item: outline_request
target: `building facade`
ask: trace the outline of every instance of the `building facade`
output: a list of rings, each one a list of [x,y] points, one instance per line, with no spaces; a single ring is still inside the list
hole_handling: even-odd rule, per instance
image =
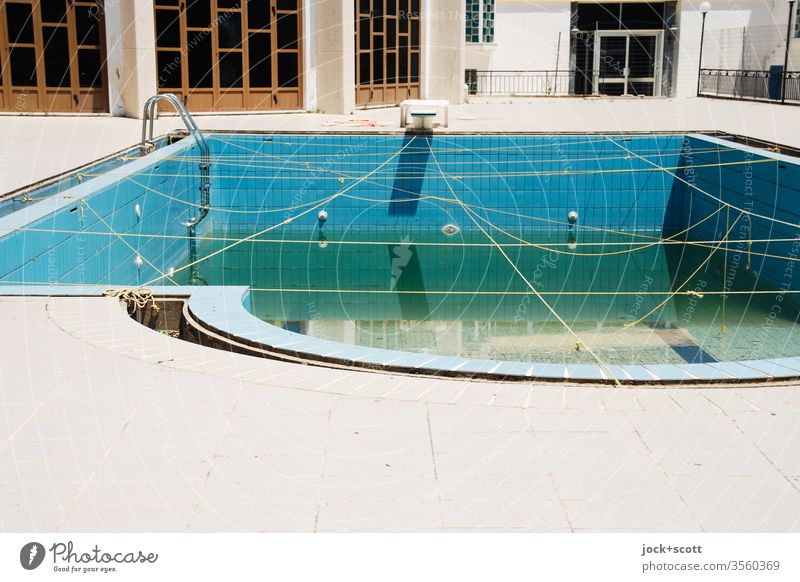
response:
[[[480,73],[480,93],[578,95],[691,96],[696,95],[702,18],[700,1],[643,2],[632,0],[617,2],[571,2],[564,0],[466,0],[466,69]],[[789,6],[788,0],[711,0],[706,19],[703,67],[754,70],[768,70],[770,66],[783,64]],[[790,41],[789,70],[796,70],[800,65],[800,28],[793,22]],[[472,91],[476,93],[478,80],[474,77]]]
[[[194,112],[296,110],[351,113],[358,108],[396,104],[406,98],[443,98],[458,103],[466,94],[692,96],[697,90],[702,15],[699,2],[682,0],[655,2],[571,2],[564,0],[121,0],[0,0],[0,112],[106,113],[139,117],[146,98],[158,92],[176,93]],[[789,0],[713,0],[706,21],[703,65],[704,69],[764,72],[784,63]],[[791,22],[789,70],[800,70],[800,25]]]
[[[194,112],[296,110],[350,113],[357,107],[393,104],[407,98],[433,96],[458,102],[463,94],[464,8],[461,0],[147,0],[1,0],[0,11],[0,111],[19,112],[107,113],[139,117],[146,98],[158,92],[176,93]]]

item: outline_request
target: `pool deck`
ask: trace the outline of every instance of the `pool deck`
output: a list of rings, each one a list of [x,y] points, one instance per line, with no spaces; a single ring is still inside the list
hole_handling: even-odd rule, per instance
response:
[[[693,131],[715,130],[732,132],[784,145],[800,148],[800,107],[699,98],[687,99],[623,99],[538,98],[510,100],[496,99],[474,99],[479,102],[451,107],[449,128],[436,131],[487,132],[558,132]],[[141,120],[92,116],[84,117],[9,116],[0,114],[0,193],[8,192],[137,144],[141,138]],[[296,113],[249,115],[200,115],[196,117],[199,126],[206,130],[343,132],[350,131],[399,131],[399,108],[379,108],[359,111],[353,116]],[[175,116],[157,119],[154,130],[157,135],[184,128]]]
[[[127,317],[115,299],[90,297],[0,297],[0,531],[800,531],[800,388],[792,386],[749,388],[624,388],[471,382],[330,369],[264,360],[193,345],[144,328]],[[620,131],[718,129],[800,147],[799,108],[692,99],[644,101],[541,100],[509,105],[469,105],[452,108],[451,131]],[[131,145],[139,138],[140,122],[128,119],[5,117],[0,117],[0,192],[27,184]],[[214,129],[344,130],[338,116],[292,115],[202,116],[200,127]],[[378,123],[396,123],[397,109],[378,109],[354,116]],[[174,119],[162,119],[158,133],[174,128]],[[393,126],[378,125],[370,129],[387,132]]]

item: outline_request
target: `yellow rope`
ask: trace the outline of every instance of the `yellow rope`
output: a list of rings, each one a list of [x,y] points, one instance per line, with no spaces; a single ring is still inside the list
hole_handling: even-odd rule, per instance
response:
[[[266,153],[244,148],[253,154],[248,157],[243,154],[215,154],[212,159],[212,164],[253,169],[280,169],[284,166],[266,165],[258,165],[262,163],[271,163],[276,160],[286,164],[301,166],[307,169],[314,168],[309,161],[295,160],[294,157],[309,158],[314,158],[315,154],[298,153],[288,156]],[[490,160],[484,159],[459,161],[459,165],[474,165],[479,166],[489,164],[496,166],[506,164],[531,164],[556,163],[564,165],[572,163],[617,160],[629,160],[633,158],[630,154],[620,155],[597,155],[569,158],[565,157],[551,158],[528,158],[524,152],[518,152],[524,156],[516,159],[500,160]],[[380,153],[391,153],[391,151],[379,152],[372,149],[367,154],[347,153],[347,165],[372,165],[369,161],[354,161],[350,158],[362,156],[374,156]],[[162,160],[183,163],[190,163],[202,161],[203,157],[188,155],[165,156]],[[722,154],[739,153],[734,149],[725,149],[709,148],[692,150],[693,155],[711,153]],[[683,147],[672,150],[662,150],[649,155],[657,157],[680,155],[683,151]],[[458,153],[471,153],[480,150],[470,149],[461,149]],[[130,157],[123,160],[131,160],[140,159]],[[320,168],[320,171],[335,171]],[[648,150],[636,150],[641,153]],[[321,154],[328,158],[330,154]],[[256,158],[265,158],[260,161]]]
[[[488,296],[506,295],[513,296],[530,295],[531,291],[513,291],[509,290],[497,291],[410,290],[346,289],[289,288],[263,288],[251,287],[249,291],[269,293],[305,293],[338,294],[435,295],[465,295]],[[538,291],[541,296],[607,296],[611,295],[632,296],[662,295],[679,296],[692,296],[701,299],[705,296],[740,295],[793,295],[800,294],[800,290],[791,290],[773,289],[771,290],[708,291],[700,293],[694,290],[678,291],[578,291]],[[87,287],[87,283],[75,283],[48,281],[24,281],[0,280],[0,285],[16,286],[25,285],[64,287]]]
[[[721,246],[721,242],[716,249],[712,250],[709,254],[684,282],[676,288],[674,292],[668,295],[665,299],[644,315],[635,321],[625,324],[624,328],[628,329],[635,326],[643,321],[663,306],[677,294],[684,287],[691,282],[694,278],[705,266],[719,249]],[[729,235],[733,228],[741,217],[743,215],[740,213],[730,226],[726,233],[725,238]],[[723,293],[723,299],[725,296]]]
[[[376,203],[398,203],[423,200],[435,200],[452,203],[452,200],[445,198],[433,196],[420,196],[418,193],[409,191],[401,188],[397,188],[392,185],[384,184],[366,179],[369,176],[363,176],[357,179],[362,182],[373,184],[386,188],[390,188],[394,191],[399,191],[413,195],[413,198],[400,200],[384,200],[374,199],[352,195],[347,195],[347,197],[358,200],[375,202]],[[701,165],[683,166],[672,168],[664,168],[620,145],[607,136],[604,136],[604,140],[610,141],[611,143],[627,152],[628,156],[634,155],[653,166],[649,171],[667,171],[671,169],[684,169],[702,167],[712,167],[726,164],[709,164],[705,166]],[[528,216],[518,213],[474,205],[469,205],[473,208],[480,208],[486,211],[499,213],[532,220],[555,224],[571,225],[563,221],[559,221],[537,217]],[[653,240],[659,240],[659,237],[655,237],[633,233],[595,227],[581,226],[581,228],[603,232],[607,232],[624,236],[646,238]],[[279,211],[278,209],[271,209],[248,211],[249,210],[220,209],[212,208],[212,211],[248,214],[254,214],[269,213]],[[168,195],[157,191],[141,184],[131,179],[136,184],[156,194],[178,202],[193,206],[197,205]],[[257,150],[253,150],[237,144],[231,144],[239,148],[253,153],[260,154]],[[723,204],[727,204],[696,186],[692,185],[695,189],[701,192],[716,199]],[[734,164],[743,164],[754,163],[754,161],[747,160],[745,161],[734,162]],[[768,220],[776,220],[765,216],[755,215]],[[353,175],[342,174],[352,179],[356,179]],[[759,162],[768,162],[773,160],[766,159]],[[321,168],[320,171],[330,171]],[[339,177],[340,184],[343,178]],[[678,178],[677,176],[671,173],[674,177]],[[273,156],[279,158],[282,156]],[[445,175],[441,171],[440,174]],[[744,210],[736,208],[740,211]],[[789,223],[784,223],[793,226]]]
[[[141,288],[121,288],[119,289],[109,289],[104,291],[103,295],[109,297],[115,297],[127,304],[129,314],[134,313],[136,309],[144,309],[149,303],[152,307],[153,311],[157,313],[161,310],[156,303],[152,290]]]
[[[648,168],[617,168],[586,170],[563,170],[519,172],[497,171],[474,173],[461,173],[456,176],[444,174],[437,178],[426,173],[407,173],[392,171],[382,176],[388,179],[393,180],[398,178],[437,179],[445,180],[502,176],[503,177],[533,177],[572,176],[639,173],[646,172],[656,172],[706,168],[712,168],[769,163],[778,163],[778,160],[766,158],[758,160],[741,160],[726,162],[664,167],[656,165]],[[137,175],[150,177],[191,178],[201,177],[200,173],[141,172]],[[246,179],[271,181],[284,180],[297,180],[296,176],[274,175],[252,175]],[[300,167],[290,171],[305,171],[342,174],[333,170],[324,171],[311,168]],[[112,176],[123,177],[125,173],[105,172],[106,173],[88,174],[86,176]],[[315,180],[339,180],[341,176],[334,175],[329,177],[315,176]],[[283,166],[277,166],[273,168],[256,168],[263,169],[286,170]],[[652,163],[644,157],[638,156],[643,160]]]
[[[191,267],[252,239],[285,225],[291,223],[294,219],[299,218],[307,214],[342,195],[351,189],[356,187],[360,182],[355,182],[336,194],[324,199],[318,204],[306,209],[295,217],[290,217],[278,223],[242,239],[236,241],[209,254],[185,265],[175,270],[176,273]],[[414,142],[414,137],[408,143],[391,157],[386,160],[376,167],[373,171],[377,171],[403,152],[404,148]],[[150,285],[158,281],[164,276],[153,279],[145,285]],[[369,173],[364,177],[369,177]]]
[[[401,199],[376,199],[344,193],[342,197],[355,200],[371,202],[378,204],[386,204],[403,203],[433,200],[448,203],[455,203],[451,198],[429,195],[420,195],[404,189],[369,181],[368,179],[360,178],[359,180],[364,183],[371,183],[391,190],[415,195],[411,198]],[[512,216],[523,219],[559,226],[574,226],[570,222],[533,216],[467,203],[462,201],[461,204],[488,212]],[[217,208],[212,207],[209,211],[214,212],[240,214],[266,214],[306,207],[315,203],[315,201],[303,204],[276,209],[244,210]],[[576,228],[596,232],[600,232],[635,238],[643,238],[649,240],[661,240],[660,237],[638,233],[577,224]],[[199,204],[186,201],[163,193],[135,181],[128,177],[128,179],[156,195],[190,206],[198,207]]]
[[[795,228],[800,228],[800,225],[764,215],[756,213],[740,208],[725,201],[721,198],[714,195],[700,188],[693,183],[683,178],[672,172],[670,168],[664,168],[657,165],[627,148],[617,143],[610,138],[606,138],[619,147],[637,157],[654,166],[656,170],[665,172],[691,188],[711,198],[721,204],[746,215],[763,219],[772,222]],[[765,160],[743,160],[741,164],[754,164]],[[685,168],[699,167],[699,166],[689,166]],[[776,162],[779,160],[772,160]]]
[[[63,229],[44,229],[24,227],[0,229],[9,232],[39,232],[95,236],[159,239],[174,240],[188,240],[193,239],[199,241],[231,242],[241,240],[240,238],[227,237],[176,235],[98,232]],[[713,248],[718,242],[727,245],[755,242],[791,242],[799,239],[761,239],[752,241],[742,240],[730,241],[687,241],[665,240],[656,241],[652,245],[679,245],[696,246],[702,248]],[[413,246],[450,247],[495,247],[490,243],[413,242]],[[350,241],[329,239],[325,242],[330,245],[371,245],[394,246],[404,243],[400,241]],[[260,239],[256,238],[248,241],[249,243],[278,244],[292,244],[309,245],[318,243],[316,239],[299,240],[295,239]],[[548,243],[549,246],[570,246],[574,244],[580,246],[628,246],[635,243],[627,242],[609,242]],[[785,256],[751,251],[747,251],[749,255],[788,261],[798,260],[796,256]],[[527,242],[504,242],[499,244],[504,247],[517,248],[537,248],[538,244]],[[585,253],[580,256],[602,256],[602,253]],[[737,249],[726,248],[732,252]],[[616,254],[611,252],[606,254]]]
[[[314,204],[317,200],[307,203],[272,209],[246,210],[231,209],[215,207],[209,209],[210,212],[215,212],[237,214],[267,214],[274,213],[306,207]],[[340,194],[344,198],[388,204],[413,202],[430,199],[453,202],[449,199],[441,197],[424,195],[403,199],[376,199],[359,197],[354,195],[346,194]],[[128,180],[150,192],[159,196],[188,206],[197,207],[202,205],[190,202],[164,193],[154,189],[139,182],[128,176],[123,176],[123,178]],[[393,188],[389,187],[393,190],[413,194],[413,192],[399,188]],[[357,180],[363,183],[373,183],[368,180],[353,177],[352,179]],[[388,187],[384,184],[374,183],[383,187]]]
[[[162,279],[165,278],[175,285],[178,285],[170,276],[164,273],[150,261],[145,257],[135,248],[125,240],[125,238],[118,234],[113,228],[100,214],[95,211],[85,198],[80,199],[81,205],[85,205],[110,232],[119,240],[153,269],[160,274]]]
[[[290,217],[280,222],[241,239],[238,239],[234,242],[207,255],[180,267],[174,270],[174,274],[180,272],[207,260],[217,255],[225,252],[260,235],[265,234],[282,226],[289,224],[294,220],[303,216],[313,211],[339,196],[335,194],[302,212],[295,217]],[[149,286],[163,279],[166,275],[161,276],[148,281],[145,285]]]
[[[246,210],[231,209],[215,207],[208,208],[210,212],[214,212],[236,214],[268,214],[282,212],[307,207],[312,205],[320,200],[315,200],[311,202],[272,209]],[[203,205],[191,202],[163,193],[141,183],[129,176],[122,176],[123,178],[152,193],[164,198],[193,207],[199,207]]]
[[[653,236],[653,242],[629,250],[588,253],[582,253],[559,251],[554,247],[573,246],[631,246],[635,242],[601,241],[538,244],[509,233],[482,217],[478,218],[517,242],[497,243],[504,247],[534,248],[561,254],[581,256],[608,256],[640,251],[652,246],[663,245],[678,245],[695,246],[701,248],[716,248],[716,244],[722,244],[729,252],[734,252],[738,249],[731,249],[730,245],[747,244],[748,250],[744,251],[748,256],[748,269],[750,268],[749,261],[752,256],[788,261],[798,260],[796,256],[786,256],[752,251],[752,242],[796,242],[797,238],[719,240],[698,241],[686,240],[672,240],[676,235],[672,235],[666,239],[657,239]],[[240,238],[207,236],[171,235],[148,233],[97,232],[71,229],[53,229],[29,227],[2,228],[4,232],[40,232],[92,236],[104,236],[122,238],[139,238],[177,240],[188,240],[226,242],[240,241]],[[246,242],[257,244],[295,244],[308,245],[318,243],[316,239],[266,239],[252,238]],[[449,247],[493,247],[493,243],[456,243],[424,241],[412,243],[414,246]],[[330,239],[325,242],[334,245],[379,245],[390,246],[402,244],[398,241],[351,241]],[[721,208],[694,225],[690,229],[708,219],[721,210]]]
[[[505,146],[481,147],[474,148],[470,147],[434,148],[427,147],[409,148],[409,153],[426,153],[432,149],[436,153],[491,152],[507,151],[524,153],[529,150],[553,149],[563,147],[567,149],[575,149],[567,146],[581,146],[594,144],[605,143],[605,136],[589,139],[585,135],[575,134],[574,139],[560,142],[554,142],[550,140],[546,143],[525,145],[517,144]],[[296,148],[311,147],[318,149],[327,147],[342,150],[342,144],[321,144],[308,141],[304,143],[296,142],[282,142],[274,140],[265,143],[260,139],[253,142],[292,146]],[[267,154],[261,151],[245,147],[240,143],[236,143],[211,135],[208,139],[259,155],[267,156],[275,154]],[[390,149],[378,150],[376,146],[367,153],[346,152],[348,157],[359,156],[369,156],[378,153],[392,153],[396,150],[394,146]],[[709,147],[694,151],[727,151],[731,148]],[[331,152],[315,154],[303,154],[309,157],[313,156],[330,158]],[[664,148],[646,148],[638,151],[659,153]],[[650,139],[651,135],[630,135],[629,139]],[[239,142],[251,143],[241,134],[236,137]],[[596,148],[592,147],[578,151],[597,152]],[[385,140],[394,143],[398,136],[393,136]],[[450,141],[450,137],[440,136],[442,140]],[[683,145],[675,151],[682,151]],[[372,136],[373,139],[381,133]]]
[[[79,235],[178,240],[214,241],[228,242],[240,239],[232,237],[201,235],[195,236],[136,232],[132,233],[121,233],[101,232],[73,229],[40,228],[23,226],[24,227],[0,228],[0,232],[40,232]],[[726,242],[730,245],[737,244],[765,242],[795,242],[800,240],[795,238],[757,239],[741,239],[724,241],[716,240],[671,240],[672,235],[667,239],[658,239],[653,242],[657,245],[691,245],[707,248],[720,242]],[[630,246],[637,243],[630,241],[577,241],[573,242],[547,242],[547,247],[579,247]],[[480,242],[413,241],[412,246],[428,247],[495,247],[492,243]],[[394,246],[405,243],[399,240],[345,240],[327,239],[326,242],[331,245],[371,245]],[[317,239],[297,239],[272,238],[268,239],[252,239],[250,243],[295,244],[307,245],[318,243]],[[526,242],[502,242],[503,247],[529,247],[535,243]],[[754,255],[780,259],[796,260],[797,257],[764,254],[754,253]]]
[[[531,291],[465,291],[443,290],[413,290],[353,289],[285,288],[261,288],[251,287],[250,291],[257,292],[284,293],[354,294],[417,295],[473,295],[477,296],[516,295],[529,295]],[[766,295],[799,294],[800,290],[705,291],[701,293],[694,290],[678,291],[669,290],[665,291],[654,291],[650,290],[642,291],[560,291],[538,291],[541,296],[617,296],[641,296],[654,295],[689,296],[701,299],[705,296],[740,295]]]
[[[721,211],[723,207],[719,207],[716,211],[689,227],[664,239],[644,244],[636,248],[592,253],[577,252],[571,251],[564,251],[536,243],[531,242],[510,233],[482,217],[476,214],[479,219],[499,232],[517,241],[522,244],[531,246],[541,250],[558,254],[577,256],[588,256],[597,257],[618,255],[636,252],[667,242],[672,242],[675,238],[680,237],[714,216]]]
[[[479,222],[472,217],[473,211],[462,204],[462,207],[477,227],[496,247],[512,268],[556,319],[564,326],[568,333],[574,337],[576,341],[576,346],[583,344],[582,340],[570,326],[538,292],[517,266],[510,258],[505,251],[502,246],[498,245],[491,235],[483,228]],[[611,377],[616,385],[622,385],[610,369],[590,347],[586,346],[587,352],[592,356],[599,366],[607,372]],[[445,183],[453,198],[460,204],[460,199],[450,184],[445,178]],[[431,149],[431,157],[440,173],[442,173],[441,167],[433,151]]]

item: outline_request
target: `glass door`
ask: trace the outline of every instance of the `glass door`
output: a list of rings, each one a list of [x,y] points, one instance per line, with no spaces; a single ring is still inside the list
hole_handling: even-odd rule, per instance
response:
[[[627,35],[606,35],[598,32],[597,44],[600,48],[595,50],[595,64],[594,69],[595,73],[594,94],[610,95],[615,96],[625,94],[627,81],[627,47],[628,39]]]
[[[593,73],[593,93],[597,95],[619,96],[623,95],[642,96],[660,96],[660,64],[662,45],[662,31],[622,32],[607,32],[601,31],[596,34]]]
[[[660,34],[638,34],[630,36],[628,40],[628,64],[627,95],[655,96],[660,94],[660,84],[657,73],[660,60]]]

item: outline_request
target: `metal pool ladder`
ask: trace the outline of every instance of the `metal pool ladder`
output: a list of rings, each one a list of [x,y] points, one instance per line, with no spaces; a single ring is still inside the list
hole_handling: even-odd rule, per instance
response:
[[[142,137],[140,148],[143,155],[156,148],[153,139],[154,119],[156,115],[156,107],[159,101],[164,100],[171,104],[194,139],[200,151],[200,196],[199,213],[182,224],[188,228],[190,236],[195,235],[195,228],[206,216],[210,209],[210,149],[206,140],[195,121],[182,102],[175,94],[169,93],[152,95],[145,103],[143,112]]]

